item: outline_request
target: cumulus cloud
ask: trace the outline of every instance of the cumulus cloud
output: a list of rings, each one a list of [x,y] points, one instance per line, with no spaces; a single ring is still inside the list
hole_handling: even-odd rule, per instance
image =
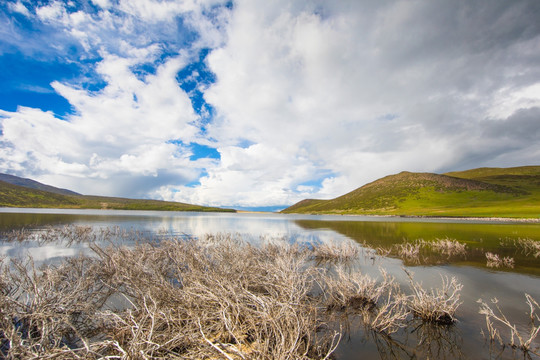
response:
[[[145,196],[209,205],[250,207],[291,204],[304,198],[332,198],[383,176],[404,170],[441,172],[483,166],[516,166],[536,163],[540,153],[540,3],[534,0],[461,2],[443,1],[364,1],[238,0],[231,4],[216,1],[92,0],[93,12],[54,1],[24,12],[19,1],[10,5],[13,12],[34,14],[42,24],[62,32],[67,41],[58,40],[58,49],[66,49],[69,41],[79,44],[78,60],[88,59],[89,72],[105,84],[98,90],[89,90],[84,83],[55,81],[51,86],[73,106],[75,112],[64,119],[35,109],[21,108],[15,112],[1,111],[2,140],[0,170],[31,176],[82,192]],[[177,75],[198,61],[202,48],[211,49],[203,62],[215,78],[198,82],[201,76],[195,68],[182,80]],[[217,149],[220,158],[197,158],[189,144],[198,143]],[[196,83],[187,89],[186,82]]]
[[[197,53],[197,47],[177,48],[172,52],[167,49],[169,38],[159,39],[164,19],[155,19],[148,24],[149,28],[135,32],[129,29],[133,22],[141,24],[148,22],[146,18],[116,9],[107,10],[109,3],[97,2],[102,9],[97,13],[86,12],[82,9],[71,9],[69,4],[54,1],[33,10],[40,21],[71,36],[83,45],[84,51],[79,57],[100,59],[92,67],[94,77],[105,84],[100,89],[88,90],[83,83],[54,81],[50,86],[71,104],[74,111],[65,118],[37,109],[20,107],[14,112],[0,110],[1,145],[0,171],[26,176],[84,193],[137,197],[148,197],[151,191],[164,185],[179,185],[196,180],[202,170],[213,162],[207,159],[191,160],[193,153],[189,145],[200,137],[199,117],[194,111],[188,94],[180,88],[177,78],[178,72],[188,64]],[[196,11],[196,3],[186,8],[178,7],[171,10],[166,21],[170,22],[185,11]],[[138,6],[149,6],[154,9],[154,3],[137,2]],[[145,65],[151,69],[142,72],[137,69]],[[119,30],[120,36],[112,36]],[[172,6],[178,2],[168,2]]]
[[[210,127],[210,134],[222,144],[233,147],[247,139],[267,149],[258,155],[239,157],[208,172],[207,182],[223,183],[219,179],[233,177],[235,163],[259,170],[257,176],[285,186],[272,189],[275,203],[289,203],[306,195],[298,185],[296,158],[304,153],[301,162],[309,167],[328,170],[327,178],[322,181],[318,192],[309,195],[327,198],[342,194],[376,178],[403,170],[422,171],[439,171],[486,165],[497,166],[497,159],[512,148],[512,158],[503,165],[522,165],[534,160],[528,154],[538,153],[538,133],[533,131],[527,136],[506,132],[500,124],[522,127],[515,117],[519,111],[537,106],[538,67],[534,62],[538,57],[540,27],[536,19],[540,12],[539,4],[528,1],[467,4],[441,1],[359,2],[290,2],[238,1],[227,30],[228,42],[209,56],[208,62],[218,79],[204,94],[220,115]],[[283,165],[279,171],[266,165],[268,153],[282,153]],[[242,194],[248,187],[244,182],[227,186],[228,193]],[[531,115],[527,127],[540,127],[540,118]],[[250,148],[236,147],[236,151],[248,155]],[[261,204],[256,196],[247,195],[253,204]]]

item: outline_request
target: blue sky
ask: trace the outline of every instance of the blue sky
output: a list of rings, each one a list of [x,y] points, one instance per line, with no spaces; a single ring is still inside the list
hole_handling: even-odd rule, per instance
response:
[[[467,2],[444,0],[391,1],[257,0],[224,1],[214,0],[116,0],[42,1],[10,0],[0,3],[0,171],[89,194],[164,199],[205,205],[272,210],[282,208],[305,198],[333,198],[378,178],[405,170],[439,172],[486,166],[499,167],[540,164],[540,3],[535,0],[498,0]]]

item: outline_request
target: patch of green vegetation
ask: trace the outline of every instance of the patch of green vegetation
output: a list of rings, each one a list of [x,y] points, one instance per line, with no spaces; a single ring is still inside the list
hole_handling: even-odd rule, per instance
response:
[[[80,202],[77,198],[73,197],[25,187],[14,185],[1,181],[0,182],[0,206],[5,207],[57,207],[70,208],[79,206]]]
[[[64,195],[15,185],[0,181],[0,207],[21,207],[44,208],[69,208],[92,209],[140,210],[181,211],[214,212],[236,212],[232,209],[224,209],[213,207],[207,207],[175,202],[107,197],[76,195]]]
[[[466,245],[468,254],[464,257],[452,258],[435,254],[424,254],[424,264],[434,264],[449,263],[486,268],[486,261],[485,252],[498,253],[501,257],[509,256],[515,259],[516,266],[511,269],[507,268],[499,270],[527,274],[540,275],[540,258],[533,256],[536,254],[527,254],[514,242],[520,239],[529,239],[540,242],[540,224],[513,224],[471,223],[394,221],[328,221],[299,219],[294,222],[304,229],[330,229],[356,241],[366,247],[373,249],[389,249],[404,242],[413,243],[420,239],[430,242],[444,238],[454,239]]]
[[[441,175],[426,173],[414,173],[404,172],[377,180],[340,197],[329,200],[311,200],[298,203],[282,211],[286,213],[345,214],[421,216],[484,217],[540,218],[540,166],[527,167],[504,169],[478,169]]]

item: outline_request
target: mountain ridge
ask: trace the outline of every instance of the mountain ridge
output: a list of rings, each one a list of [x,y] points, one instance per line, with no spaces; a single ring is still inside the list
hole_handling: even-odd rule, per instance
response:
[[[67,189],[59,188],[41,183],[37,181],[27,178],[20,177],[13,175],[2,173],[0,173],[0,181],[1,181],[15,185],[41,190],[63,195],[82,195],[78,193]]]
[[[305,199],[283,210],[282,213],[345,214],[427,216],[485,216],[522,217],[540,217],[540,166],[528,166],[511,168],[481,168],[443,174],[427,173],[417,173],[405,171],[378,179],[341,196],[329,200]]]
[[[10,175],[11,182],[17,182],[29,185],[29,186],[18,185],[0,180],[0,207],[68,208],[93,209],[149,210],[172,211],[228,212],[235,212],[235,210],[189,204],[185,203],[145,199],[134,199],[88,195],[82,195],[66,189],[61,189],[46,185],[30,179],[20,178]],[[43,190],[35,187],[53,188],[61,192],[55,192]]]

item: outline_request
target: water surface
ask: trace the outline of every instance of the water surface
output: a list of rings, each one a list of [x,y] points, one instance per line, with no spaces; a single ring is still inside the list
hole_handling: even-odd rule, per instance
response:
[[[484,317],[478,314],[477,300],[497,298],[506,315],[520,324],[523,330],[527,324],[525,292],[540,302],[540,255],[529,252],[516,244],[521,239],[540,241],[540,224],[487,221],[417,219],[350,216],[326,216],[288,215],[265,213],[205,213],[93,210],[19,209],[0,209],[0,232],[8,233],[23,228],[39,231],[51,227],[60,227],[68,225],[89,226],[95,229],[115,228],[142,234],[138,241],[163,235],[181,237],[189,236],[198,237],[207,234],[232,233],[254,242],[270,239],[307,243],[350,241],[361,247],[361,255],[354,267],[379,279],[381,267],[394,276],[405,291],[409,291],[404,268],[414,273],[414,278],[426,287],[439,287],[442,276],[456,277],[464,286],[461,295],[462,303],[456,315],[459,321],[455,326],[443,327],[417,323],[390,337],[366,331],[357,319],[351,319],[350,330],[346,332],[336,353],[337,359],[422,358],[472,359],[523,358],[523,353],[507,348],[493,347],[483,338],[481,331],[485,325]],[[60,261],[63,257],[92,252],[88,244],[57,242],[17,242],[2,240],[0,244],[0,257],[23,257],[30,253],[37,263]],[[446,256],[424,250],[418,259],[407,259],[392,251],[397,245],[422,239],[427,242],[447,238],[466,244],[467,253],[459,256]],[[489,267],[486,261],[486,251],[514,259],[514,266]],[[540,346],[538,338],[533,346]],[[379,255],[386,250],[385,256]]]

